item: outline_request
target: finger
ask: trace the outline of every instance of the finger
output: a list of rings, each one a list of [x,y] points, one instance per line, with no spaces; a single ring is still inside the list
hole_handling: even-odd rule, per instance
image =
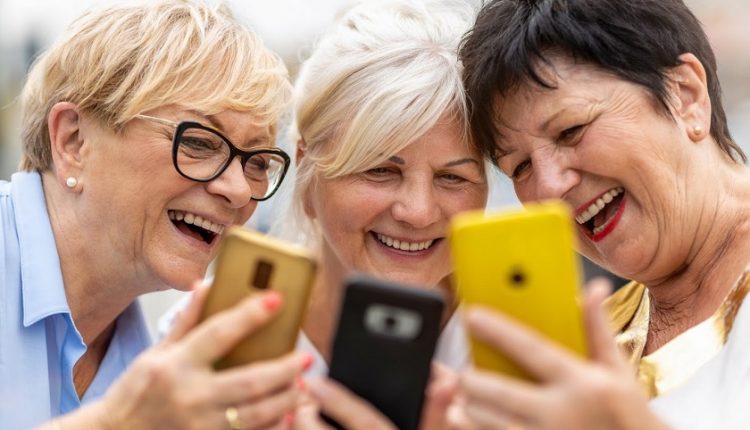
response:
[[[611,285],[608,280],[601,278],[596,278],[587,285],[584,303],[584,321],[586,328],[589,350],[592,359],[616,369],[622,369],[627,366],[619,349],[614,341],[614,334],[605,313],[604,302],[611,292]]]
[[[500,429],[515,429],[524,427],[517,424],[518,422],[511,417],[495,409],[484,404],[476,403],[470,403],[465,406],[465,412],[471,424],[473,429],[489,429],[493,430]]]
[[[446,367],[438,363],[434,362],[432,368],[432,373],[430,381],[426,391],[425,401],[420,422],[420,428],[425,429],[435,429],[444,428],[446,423],[446,412],[452,402],[454,397],[458,390],[458,376],[452,371]]]
[[[168,335],[164,338],[164,342],[173,342],[180,339],[198,323],[202,309],[209,291],[209,286],[204,280],[198,280],[193,283],[191,297],[190,301],[187,307],[178,313],[173,326]]]
[[[566,375],[570,372],[570,368],[576,364],[578,359],[565,349],[545,338],[540,334],[526,327],[499,313],[480,306],[472,306],[466,313],[467,326],[474,336],[506,356],[541,382],[553,380],[561,375]]]
[[[198,363],[212,363],[226,354],[243,339],[263,326],[275,315],[281,304],[281,295],[275,291],[269,291],[246,298],[236,305],[212,316],[189,332],[184,338],[184,346],[190,359]]]
[[[457,399],[447,408],[446,417],[447,423],[446,428],[453,430],[475,430],[477,427],[466,414],[465,406],[465,402],[462,402]],[[427,430],[426,426],[424,430]]]
[[[464,372],[460,378],[460,385],[466,404],[481,404],[488,408],[494,409],[505,416],[531,418],[544,411],[543,400],[540,389],[530,383],[511,377],[478,369],[471,369]]]
[[[318,406],[314,404],[306,404],[306,405],[298,407],[295,414],[291,428],[294,430],[333,430],[333,428],[324,423],[320,418]]]
[[[269,360],[228,369],[217,373],[212,384],[213,390],[220,397],[216,400],[228,406],[258,399],[286,387],[296,385],[296,381],[305,369],[309,367],[312,362],[312,356],[307,353],[294,352],[278,359]]]
[[[309,389],[311,393],[319,403],[321,411],[336,421],[345,428],[351,430],[395,430],[395,426],[370,404],[355,395],[341,385],[330,379],[315,379],[308,382]]]
[[[297,403],[299,392],[294,386],[279,392],[262,398],[258,400],[238,406],[239,417],[247,430],[268,428],[285,424],[285,417],[287,414],[294,413]]]

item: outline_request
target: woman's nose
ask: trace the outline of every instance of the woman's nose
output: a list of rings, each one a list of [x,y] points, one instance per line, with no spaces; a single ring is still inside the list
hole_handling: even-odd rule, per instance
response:
[[[441,210],[431,178],[430,180],[416,180],[405,184],[398,190],[395,201],[392,207],[392,216],[398,221],[406,223],[415,228],[424,228],[429,226],[436,222],[440,219]]]
[[[253,191],[245,176],[243,167],[239,157],[235,157],[230,163],[221,175],[207,183],[207,189],[210,193],[221,196],[234,208],[240,208],[248,204],[251,200]]]

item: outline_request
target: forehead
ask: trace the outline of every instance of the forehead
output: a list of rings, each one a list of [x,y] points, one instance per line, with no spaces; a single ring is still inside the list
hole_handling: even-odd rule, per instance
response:
[[[543,87],[537,83],[527,80],[504,96],[497,95],[493,100],[493,108],[495,125],[499,131],[514,130],[536,123],[540,126],[549,121],[551,117],[563,110],[584,108],[592,103],[598,103],[609,98],[623,84],[627,84],[620,78],[590,63],[578,62],[567,56],[557,54],[547,57],[548,62],[540,62],[534,66],[539,75],[551,88]]]
[[[187,110],[182,113],[188,115],[199,122],[203,123],[217,129],[228,138],[236,145],[241,148],[245,146],[269,146],[273,144],[273,127],[259,120],[252,112],[246,111],[226,110],[213,114],[209,114],[196,110]]]

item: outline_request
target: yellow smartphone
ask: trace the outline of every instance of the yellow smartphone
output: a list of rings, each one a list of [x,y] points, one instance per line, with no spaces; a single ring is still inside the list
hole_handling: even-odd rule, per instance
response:
[[[460,214],[453,219],[449,236],[454,264],[454,274],[460,298],[467,305],[479,304],[493,308],[532,328],[552,340],[583,357],[588,356],[582,310],[579,299],[579,289],[581,284],[579,259],[574,247],[575,234],[571,213],[567,206],[557,200],[526,205],[527,207],[495,213],[475,212]],[[492,348],[476,339],[470,338],[473,359],[476,366],[524,379],[533,380],[524,370]]]
[[[278,357],[291,351],[295,348],[298,335],[306,310],[316,271],[316,264],[311,254],[306,249],[289,244],[242,227],[232,227],[227,232],[221,243],[215,266],[214,279],[201,315],[201,321],[232,306],[246,297],[268,290],[277,290],[283,297],[282,308],[271,322],[246,338],[227,355],[214,364],[215,369],[220,369]]]

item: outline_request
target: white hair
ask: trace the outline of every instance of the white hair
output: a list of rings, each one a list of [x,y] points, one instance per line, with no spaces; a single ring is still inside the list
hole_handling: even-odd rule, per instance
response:
[[[365,170],[374,166],[402,150],[428,131],[441,119],[455,121],[461,128],[465,143],[469,144],[467,107],[457,54],[459,42],[472,23],[477,10],[464,0],[392,0],[360,3],[344,14],[330,31],[324,35],[302,66],[294,89],[295,139],[304,156],[298,161],[290,215],[273,229],[283,237],[313,246],[317,243],[319,234],[304,212],[304,198],[317,178],[333,178]]]

